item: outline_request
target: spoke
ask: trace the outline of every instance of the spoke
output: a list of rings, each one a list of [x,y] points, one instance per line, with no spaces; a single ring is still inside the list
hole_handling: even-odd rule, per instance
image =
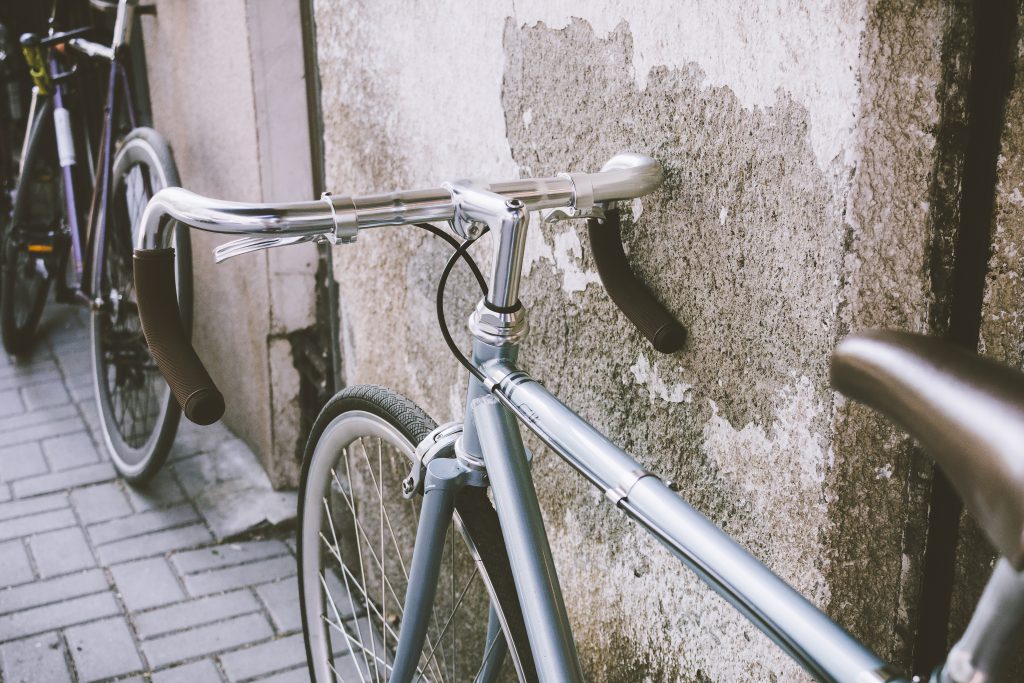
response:
[[[428,662],[434,658],[434,654],[436,647],[440,643],[442,639],[470,588],[474,585],[474,580],[478,572],[474,567],[474,571],[469,580],[463,589],[451,613],[446,621],[444,626],[439,635],[434,648],[432,648],[428,654]]]
[[[332,628],[342,634],[346,639],[349,644],[355,643],[361,647],[364,647],[353,638],[342,625],[324,617],[324,621]],[[385,661],[381,659],[374,653],[370,653],[364,649],[364,662],[366,659],[365,655],[368,654],[375,658],[374,664],[374,668],[378,675],[376,680],[380,680],[379,674],[378,662],[385,668],[385,673],[394,667],[388,665]],[[356,664],[356,669],[359,669],[358,664]],[[369,675],[369,668],[367,672]],[[332,669],[334,668],[332,664]]]
[[[327,546],[332,555],[333,555],[341,562],[340,556],[334,547],[330,545],[326,538],[321,533],[321,538]],[[366,601],[367,605],[373,609],[375,614],[379,617],[381,617],[381,611],[369,600],[368,596],[363,595],[363,599]],[[397,641],[398,635],[391,626],[385,623],[384,626]],[[353,582],[355,583],[355,578],[344,564],[341,564],[342,571],[351,577]],[[360,588],[358,584],[355,585],[356,589]]]
[[[359,538],[359,533],[356,534],[357,554],[358,555],[362,587],[362,591],[364,595],[368,593],[366,585],[367,576],[363,561],[362,547]],[[347,480],[351,483],[352,481],[351,471],[347,447],[343,451],[345,459],[346,473]],[[358,519],[354,505],[350,498],[350,507],[353,519],[358,523]],[[373,555],[372,545],[367,537],[367,547]],[[339,483],[336,472],[332,470],[334,481]],[[379,672],[375,661],[374,667],[379,680]],[[382,563],[378,560],[378,564],[381,566],[382,576],[384,575]],[[362,639],[361,631],[358,631],[360,636],[360,643]],[[369,669],[369,662],[367,664]]]
[[[363,538],[366,539],[367,545],[371,555],[382,569],[382,579],[387,585],[395,602],[400,605],[404,604],[398,597],[396,592],[387,576],[383,571],[383,564],[376,556],[369,541],[369,537],[359,520],[355,515],[354,502],[341,490],[341,495],[348,504],[349,508],[352,513],[354,522],[357,530],[357,542],[359,537],[359,532],[362,532]],[[341,489],[341,484],[334,473],[334,479],[339,489]],[[360,561],[360,568],[362,572],[362,564]]]
[[[340,556],[340,548],[332,544],[321,532],[320,537],[331,553],[337,560],[342,571],[352,610],[355,614],[356,609],[352,601],[351,589],[348,580],[350,576],[356,589],[361,592],[363,600],[368,607],[373,609],[382,622],[382,626],[390,631],[397,644],[400,635],[386,623],[385,617],[365,592]],[[404,617],[404,606],[386,575],[382,576],[398,608],[400,617]],[[444,679],[443,673],[440,669],[440,665],[435,660],[434,668],[438,674],[440,681]],[[432,643],[429,635],[425,635],[426,646],[430,648],[436,647]],[[336,534],[332,534],[337,544]],[[436,614],[435,617],[435,630],[438,628],[436,624]]]
[[[391,523],[390,517],[383,502],[382,485],[378,485],[377,480],[373,478],[372,467],[370,467],[370,474],[381,501],[381,509],[383,509],[385,521],[390,531],[394,547],[402,569],[405,580],[408,581],[409,577],[408,571],[402,554],[397,543],[397,538]],[[378,460],[380,463],[381,455],[380,440],[378,440]],[[418,516],[414,518],[418,528]],[[364,447],[364,458],[367,458],[366,453]],[[368,457],[366,462],[369,464]],[[416,506],[412,506],[414,510]],[[381,474],[381,480],[383,479]]]
[[[357,440],[359,444],[371,478],[373,481],[375,490],[377,491],[382,509],[386,516],[386,510],[384,506],[382,486],[377,484],[377,480],[373,474],[373,468],[366,449],[361,437]],[[436,604],[432,606],[431,612],[434,624],[435,631],[439,630],[439,626],[436,614]],[[395,536],[392,528],[392,538],[395,545],[397,555],[401,558],[401,553],[398,548]],[[447,667],[447,659],[442,648],[442,658],[445,670]],[[409,579],[407,571],[406,572],[403,560],[403,570],[407,583]],[[382,560],[377,560],[382,568],[382,574],[384,573]],[[446,531],[446,542],[450,531]],[[369,539],[367,536],[367,543],[369,546]],[[439,643],[435,642],[434,647]],[[429,636],[427,639],[429,644]]]
[[[371,632],[370,639],[373,652],[375,670],[379,679],[379,672],[376,665],[377,655],[376,639]],[[382,551],[379,562],[382,584],[382,591],[384,590],[383,583],[383,578],[387,574],[383,562],[384,555]],[[366,451],[363,441],[363,437],[359,437],[358,442],[365,455]],[[363,577],[363,588],[366,589],[366,576],[364,572]],[[369,538],[366,538],[368,548],[372,548]],[[370,473],[372,479],[372,466],[367,462]],[[381,497],[380,502],[380,509],[383,510],[383,500]],[[371,626],[373,621],[368,619]],[[351,476],[349,480],[351,483]],[[378,494],[380,497],[380,490]]]
[[[477,671],[473,679],[474,683],[479,680],[479,678],[487,662],[489,656],[493,648],[499,640],[505,637],[503,631],[499,630],[499,632],[496,636],[487,646],[484,653],[480,668]]]
[[[383,642],[382,649],[387,654],[387,638],[386,617],[387,611],[385,587],[382,580],[381,590],[382,634]],[[380,538],[380,548],[381,558],[384,558],[384,519],[386,515],[386,508],[381,497],[381,513],[379,522]],[[378,446],[377,450],[378,458],[378,478],[383,483],[382,460],[382,454],[381,439],[378,438]]]
[[[339,612],[327,586],[325,577],[321,573],[320,578],[324,592],[327,597],[336,618],[340,624],[342,620]],[[346,633],[342,629],[341,631],[346,637],[346,643],[350,654],[358,672],[360,673],[360,681],[364,680],[357,664],[352,647],[351,640]],[[333,670],[333,652],[329,652],[331,661],[327,663]],[[328,624],[333,623],[323,615],[322,616]],[[333,651],[333,647],[328,648]],[[351,601],[351,592],[349,594]]]
[[[330,526],[336,547],[339,547],[336,532],[334,528],[333,519],[330,513],[330,508],[326,498],[326,496],[323,500],[328,523]],[[357,612],[352,597],[352,591],[348,584],[347,576],[345,579],[346,589],[349,598],[350,606],[354,616]],[[340,549],[338,555],[339,563],[340,561]],[[369,670],[369,663],[367,660],[367,670]],[[361,642],[361,632],[357,631],[360,637]],[[365,661],[365,653],[363,656]],[[332,468],[332,473],[334,472]]]

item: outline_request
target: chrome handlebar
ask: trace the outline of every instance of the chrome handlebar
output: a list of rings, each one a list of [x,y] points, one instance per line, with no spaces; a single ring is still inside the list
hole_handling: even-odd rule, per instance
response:
[[[465,180],[441,188],[359,196],[335,197],[328,194],[316,201],[252,204],[210,199],[178,187],[162,189],[152,198],[144,211],[135,243],[136,248],[153,248],[160,228],[167,219],[173,219],[198,229],[217,233],[251,235],[218,247],[214,252],[217,262],[255,250],[322,239],[335,243],[353,241],[360,230],[425,222],[449,221],[457,226],[466,218],[458,215],[453,189],[465,185]],[[596,205],[640,197],[657,189],[664,179],[660,162],[645,155],[626,153],[617,155],[607,162],[599,173],[564,173],[551,178],[514,180],[478,185],[484,189],[507,198],[520,200],[528,210],[572,208],[572,217],[589,215]]]

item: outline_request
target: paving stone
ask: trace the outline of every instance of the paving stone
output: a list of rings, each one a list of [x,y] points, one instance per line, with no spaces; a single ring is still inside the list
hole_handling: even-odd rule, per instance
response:
[[[80,414],[74,405],[64,405],[10,416],[0,417],[0,433],[5,433],[26,427],[61,421],[76,417]]]
[[[5,502],[10,500],[12,496],[9,486],[5,483],[0,483],[0,503]]]
[[[172,562],[182,574],[191,573],[230,566],[287,554],[289,549],[279,540],[260,540],[238,543],[234,543],[203,549],[179,553],[172,556]]]
[[[62,376],[53,362],[39,364],[36,368],[28,367],[19,367],[16,372],[0,378],[0,390],[15,390],[29,385],[47,382],[60,381]]]
[[[15,377],[27,380],[38,375],[46,375],[57,371],[57,366],[50,354],[38,348],[39,354],[31,359],[21,358],[12,358],[4,354],[0,354],[8,362],[0,366],[0,377],[5,379]]]
[[[63,352],[56,357],[56,361],[65,376],[82,376],[87,378],[91,384],[92,379],[92,367],[93,355],[91,350],[84,349],[79,351]]]
[[[32,384],[22,387],[21,391],[23,401],[28,410],[32,411],[42,408],[65,404],[71,399],[65,388],[62,377],[55,380]]]
[[[219,592],[253,584],[270,579],[281,578],[295,574],[296,568],[295,558],[288,555],[196,574],[189,574],[183,577],[183,581],[190,594],[196,596]]]
[[[170,664],[238,647],[253,642],[270,638],[273,634],[271,626],[263,616],[258,614],[251,614],[142,642],[141,647],[151,665],[158,668]]]
[[[34,576],[27,552],[22,541],[19,539],[0,543],[0,586],[5,587],[16,585],[31,580]]]
[[[16,497],[23,497],[58,491],[80,486],[108,481],[116,478],[116,472],[111,464],[107,462],[102,462],[61,472],[23,479],[13,483],[13,492]]]
[[[239,590],[232,592],[193,600],[135,615],[133,619],[138,635],[144,640],[176,631],[258,611],[261,606],[249,590]]]
[[[44,578],[65,574],[96,565],[95,559],[82,530],[76,527],[35,535],[29,539],[29,545],[39,573]]]
[[[48,422],[22,427],[8,431],[0,431],[0,446],[11,445],[41,440],[47,438],[84,430],[85,425],[77,414],[73,416]]]
[[[35,497],[30,499],[0,504],[0,520],[5,520],[68,507],[67,498],[64,494],[51,494],[51,495]]]
[[[122,616],[67,629],[65,635],[80,681],[84,683],[126,674],[142,669],[142,662],[137,652],[126,621]]]
[[[310,680],[308,669],[304,664],[302,667],[279,673],[260,679],[260,683],[306,683]],[[343,675],[350,671],[351,680],[359,680],[358,674],[345,657],[343,661],[340,657],[335,659],[335,666]],[[347,677],[341,680],[350,680]]]
[[[183,419],[171,450],[171,459],[177,459],[215,450],[219,444],[228,440],[237,438],[220,422],[205,426],[196,425]]]
[[[7,520],[0,522],[0,541],[36,533],[57,529],[74,526],[76,521],[70,509],[65,508]]]
[[[67,382],[67,387],[73,401],[77,403],[81,403],[91,399],[94,395],[94,388],[91,381],[91,377],[86,377],[87,382],[77,381],[75,383]],[[91,423],[89,428],[92,428]]]
[[[215,450],[176,462],[171,466],[185,491],[194,502],[217,538],[227,539],[258,526],[267,525],[274,526],[295,518],[298,495],[294,492],[273,490],[266,472],[248,445],[236,437],[218,445]],[[239,498],[246,500],[246,505],[238,505]]]
[[[24,406],[21,400],[19,392],[15,389],[9,389],[4,391],[0,391],[0,417],[5,417],[11,415],[19,414],[24,412]]]
[[[134,508],[141,512],[176,505],[186,500],[185,494],[173,477],[169,469],[164,468],[144,487],[132,487],[127,489],[127,494]]]
[[[152,558],[113,566],[110,569],[123,602],[129,611],[134,612],[171,603],[183,599],[185,595],[168,563],[162,558]]]
[[[191,525],[130,538],[97,547],[97,551],[100,561],[106,565],[157,555],[176,550],[193,547],[211,542],[213,537],[206,528],[200,525]]]
[[[180,666],[156,672],[151,679],[153,683],[221,683],[222,679],[214,663],[207,659]]]
[[[302,634],[296,634],[222,655],[220,659],[224,672],[232,683],[265,674],[277,672],[300,665],[306,661],[304,641]]]
[[[98,443],[103,444],[103,439],[101,431],[100,420],[95,399],[91,398],[87,400],[79,400],[79,408],[81,412],[81,416],[84,420],[90,432],[93,433]]]
[[[72,505],[83,523],[89,525],[129,515],[133,512],[126,496],[117,483],[113,482],[85,488],[74,489],[69,496]]]
[[[0,590],[0,615],[86,595],[107,591],[109,586],[103,571],[99,569],[92,569],[73,575],[67,575],[52,579],[38,581],[33,583]]]
[[[61,471],[97,462],[101,459],[99,453],[95,447],[91,438],[87,432],[83,431],[46,440],[42,442],[43,451],[52,471]]]
[[[48,472],[48,468],[41,449],[38,443],[30,442],[0,449],[0,480],[9,482],[22,478]]]
[[[297,579],[293,577],[256,587],[257,594],[266,606],[271,616],[272,621],[279,632],[285,633],[302,628]]]
[[[100,618],[120,614],[120,608],[111,592],[106,592],[67,600],[62,602],[5,615],[0,618],[0,642],[94,620]]]
[[[21,640],[10,642],[0,646],[0,664],[2,664],[2,678],[5,683],[36,683],[42,681],[49,683],[71,683],[71,677],[67,667],[60,637],[55,633],[48,633]]]
[[[92,386],[92,374],[88,375],[77,375],[65,378],[65,386],[67,386],[72,400],[79,403],[89,400],[95,396],[95,387]]]
[[[141,535],[147,533],[176,527],[199,521],[199,517],[191,506],[187,504],[172,508],[159,509],[148,512],[109,521],[89,527],[89,535],[95,544],[104,544]]]

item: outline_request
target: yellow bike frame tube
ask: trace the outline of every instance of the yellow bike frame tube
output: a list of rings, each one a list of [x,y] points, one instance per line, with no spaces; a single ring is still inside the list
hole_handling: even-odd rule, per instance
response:
[[[42,48],[38,45],[22,46],[23,55],[29,67],[29,71],[35,85],[38,89],[41,95],[47,95],[50,91],[51,83]]]

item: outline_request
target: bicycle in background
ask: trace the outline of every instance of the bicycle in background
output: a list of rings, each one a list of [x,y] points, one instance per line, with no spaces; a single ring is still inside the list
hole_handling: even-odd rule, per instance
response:
[[[181,413],[149,354],[139,322],[132,272],[132,245],[146,204],[158,190],[180,184],[168,143],[155,130],[138,124],[128,71],[127,49],[136,12],[153,11],[154,7],[137,8],[137,0],[100,3],[116,10],[111,44],[100,44],[87,38],[95,29],[90,26],[67,28],[60,22],[69,14],[61,0],[54,0],[49,35],[25,34],[19,39],[33,82],[19,178],[14,194],[10,222],[2,236],[2,279],[0,283],[0,337],[7,352],[18,356],[29,352],[52,284],[57,302],[79,305],[89,309],[95,394],[104,441],[115,466],[130,482],[144,482],[156,472],[170,450]],[[188,320],[191,304],[190,241],[186,230],[166,232],[167,244],[175,246],[176,297]],[[95,143],[89,124],[90,91],[81,78],[90,62],[107,66],[101,130]]]

